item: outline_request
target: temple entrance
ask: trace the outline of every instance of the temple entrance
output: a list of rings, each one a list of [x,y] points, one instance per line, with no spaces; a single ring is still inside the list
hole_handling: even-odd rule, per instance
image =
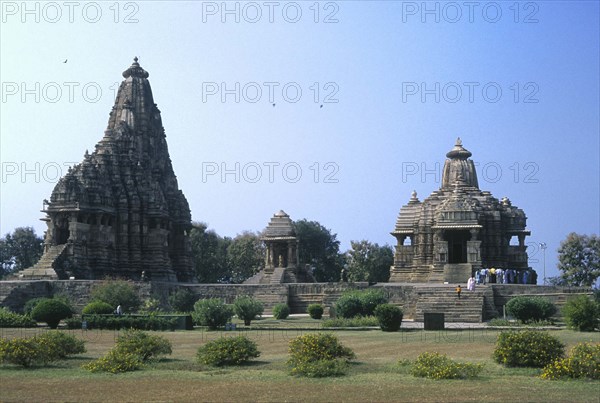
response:
[[[452,264],[467,263],[467,241],[469,241],[471,237],[470,231],[466,230],[457,230],[453,231],[446,231],[445,238],[448,243],[448,263]]]

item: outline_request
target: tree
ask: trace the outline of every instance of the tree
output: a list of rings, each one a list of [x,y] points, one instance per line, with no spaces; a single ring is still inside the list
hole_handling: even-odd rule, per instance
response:
[[[348,272],[348,276],[351,281],[386,282],[389,280],[389,271],[390,267],[393,263],[393,250],[389,245],[380,246],[376,243],[371,243],[365,240],[359,242],[355,241],[351,241],[351,250],[347,252]]]
[[[339,281],[340,277],[340,273],[344,262],[343,256],[339,253],[339,247],[340,243],[337,239],[337,235],[331,233],[331,231],[315,221],[310,221],[303,219],[295,222],[294,227],[299,243],[298,253],[301,264],[309,264],[315,268],[313,275],[318,282],[324,282]]]
[[[574,233],[570,233],[564,241],[562,241],[558,250],[558,269],[562,272],[560,276],[565,285],[576,286],[592,286],[600,276],[600,239],[596,234],[588,235],[581,235]]]
[[[264,262],[264,258],[265,248],[263,243],[260,239],[259,234],[248,231],[244,231],[233,239],[227,248],[227,253],[230,270],[229,271],[232,283],[241,283],[259,271]]]
[[[227,249],[232,239],[220,237],[214,230],[207,230],[207,224],[195,222],[190,233],[190,238],[193,258],[195,266],[197,278],[200,283],[216,283],[229,276]]]
[[[32,266],[39,260],[43,253],[43,239],[35,234],[35,230],[31,227],[19,227],[14,230],[12,234],[6,234],[4,238],[0,239],[0,261],[1,267],[0,276],[14,271],[18,271]]]

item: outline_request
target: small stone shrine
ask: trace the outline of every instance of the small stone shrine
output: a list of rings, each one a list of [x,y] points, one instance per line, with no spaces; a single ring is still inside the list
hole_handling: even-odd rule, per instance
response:
[[[459,137],[453,149],[446,154],[447,158],[443,168],[441,188],[421,202],[414,191],[407,205],[402,207],[392,234],[397,240],[394,264],[391,268],[390,282],[417,283],[463,283],[479,269],[488,268],[512,269],[517,273],[530,270],[524,237],[531,234],[526,228],[526,217],[524,211],[514,206],[506,196],[499,201],[489,191],[480,191],[474,163],[470,158],[472,153],[464,148]]]
[[[139,64],[136,57],[133,63],[123,74],[124,80],[121,84],[104,135],[92,153],[85,152],[84,160],[70,169],[59,181],[51,194],[50,201],[44,200],[43,210],[48,228],[45,235],[45,252],[39,263],[19,274],[22,279],[49,278],[103,279],[107,276],[140,280],[143,272],[145,280],[195,282],[188,232],[191,228],[191,215],[187,200],[179,188],[170,159],[160,112],[154,101],[148,78],[149,74]]]
[[[265,259],[265,268],[245,282],[248,284],[257,283],[261,284],[268,283],[283,283],[314,282],[312,275],[307,267],[302,267],[299,263],[298,242],[292,221],[287,213],[282,210],[274,214],[266,228],[263,232],[261,239],[265,244],[266,248]]]

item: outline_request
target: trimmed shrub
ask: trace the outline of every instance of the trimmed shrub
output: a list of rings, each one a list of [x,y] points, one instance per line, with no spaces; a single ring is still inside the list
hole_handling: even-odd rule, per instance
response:
[[[31,317],[35,320],[41,322],[46,322],[51,329],[57,329],[60,320],[68,318],[72,316],[71,308],[63,302],[57,299],[45,299],[47,300],[40,301],[31,312]]]
[[[92,299],[102,301],[110,305],[115,309],[120,304],[124,313],[134,313],[138,311],[142,303],[142,302],[136,290],[133,285],[126,281],[120,280],[110,280],[93,288],[91,292]]]
[[[206,299],[198,300],[194,305],[194,312],[191,314],[195,323],[202,326],[206,326],[213,330],[223,326],[233,318],[233,309],[219,299],[214,298],[212,299]]]
[[[541,368],[564,356],[564,344],[557,338],[551,335],[547,332],[528,330],[519,332],[508,331],[500,333],[493,355],[494,360],[499,363],[509,367],[534,367]]]
[[[34,338],[47,353],[51,355],[52,358],[63,359],[71,355],[81,354],[86,352],[85,346],[85,342],[69,334],[59,331],[49,331],[47,332],[34,337]]]
[[[242,296],[237,298],[234,302],[233,307],[234,312],[238,318],[243,320],[245,325],[249,326],[253,320],[257,317],[262,315],[264,308],[263,303],[251,297],[247,296]]]
[[[364,291],[353,291],[345,292],[338,300],[335,305],[335,309],[336,315],[345,318],[351,318],[362,315],[363,316],[369,316],[374,314],[374,311],[377,306],[388,302],[388,298],[382,290],[366,290]]]
[[[12,312],[6,308],[0,306],[0,328],[7,328],[30,327],[34,327],[38,324],[28,316],[19,314]]]
[[[172,345],[170,341],[163,337],[149,334],[139,330],[129,330],[117,338],[116,348],[120,351],[126,353],[132,353],[138,356],[141,362],[145,362],[160,355],[170,355],[172,352]]]
[[[568,300],[562,310],[566,322],[569,327],[581,331],[594,331],[595,329],[600,327],[600,303],[599,303],[584,295]]]
[[[25,315],[31,315],[31,313],[37,304],[45,300],[49,299],[51,298],[41,297],[37,297],[39,298],[34,298],[27,300],[24,306],[23,311]]]
[[[569,357],[556,360],[544,367],[543,371],[540,377],[544,379],[584,378],[600,380],[600,344],[586,343],[579,343],[572,349]]]
[[[375,308],[375,315],[379,323],[379,325],[383,331],[388,331],[393,332],[399,330],[402,324],[403,314],[402,310],[398,307],[392,304],[381,304]]]
[[[199,348],[197,354],[198,361],[202,364],[214,366],[239,365],[252,359],[260,356],[256,343],[244,336],[238,336],[236,337],[223,337],[209,342]]]
[[[280,319],[285,319],[289,316],[290,312],[290,310],[287,304],[281,303],[280,304],[276,304],[273,308],[272,312],[275,319],[282,320]]]
[[[92,314],[111,314],[116,310],[111,305],[103,301],[92,301],[83,308],[82,313],[87,315]]]
[[[114,348],[113,348],[104,356],[82,366],[82,368],[92,372],[102,372],[119,373],[136,370],[142,367],[142,362],[139,357],[139,356],[134,353],[128,352]]]
[[[307,309],[307,311],[310,317],[314,319],[321,319],[323,315],[324,311],[323,305],[319,304],[310,304]]]
[[[325,320],[322,323],[322,327],[327,328],[332,328],[355,327],[370,327],[379,326],[379,322],[377,318],[373,316],[359,316],[354,318],[337,318]]]
[[[546,320],[556,313],[556,307],[548,299],[541,297],[517,296],[510,299],[506,305],[506,311],[515,318],[524,322],[525,323]]]
[[[193,292],[186,288],[187,289],[180,289],[175,292],[169,296],[169,303],[174,311],[188,313],[194,311],[194,305],[198,298]]]
[[[153,330],[157,331],[174,330],[177,326],[178,322],[178,318],[166,318],[151,315],[147,316],[132,316],[126,315],[122,316],[94,315],[86,315],[85,319],[88,330],[97,329],[119,330],[124,329]],[[65,320],[69,329],[81,329],[82,325],[82,318],[73,318]]]
[[[477,377],[483,369],[483,364],[464,363],[456,362],[444,354],[424,352],[418,356],[411,369],[411,374],[416,377],[423,377],[433,379],[467,379]]]
[[[348,361],[355,358],[354,352],[340,343],[335,335],[328,333],[310,333],[292,339],[289,344],[289,349],[290,357],[287,363],[290,368],[290,374],[309,377],[325,377],[345,374],[348,367]]]

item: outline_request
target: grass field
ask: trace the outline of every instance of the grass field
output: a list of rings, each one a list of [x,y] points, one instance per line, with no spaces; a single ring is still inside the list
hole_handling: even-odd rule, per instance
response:
[[[545,381],[536,377],[540,370],[505,368],[493,362],[491,357],[498,331],[491,329],[473,329],[432,332],[420,330],[389,333],[378,331],[335,331],[340,340],[355,351],[357,358],[347,376],[319,379],[296,378],[288,375],[286,366],[288,342],[293,337],[308,332],[310,319],[284,321],[279,324],[287,326],[287,330],[270,329],[230,332],[226,334],[243,333],[257,342],[261,355],[254,363],[238,368],[215,369],[195,363],[196,350],[202,344],[224,333],[199,330],[157,333],[173,341],[173,355],[142,370],[118,375],[92,374],[79,367],[103,354],[113,347],[118,331],[68,331],[86,341],[87,353],[45,368],[25,369],[10,365],[0,366],[0,401],[296,401],[324,402],[335,401],[479,401],[600,402],[600,381]],[[413,377],[409,372],[409,367],[397,365],[400,359],[414,359],[423,351],[445,353],[458,360],[484,363],[484,371],[478,379],[437,381]],[[570,347],[581,341],[600,342],[600,335],[561,330],[552,332]],[[3,337],[25,336],[41,330],[35,329],[0,329]]]

